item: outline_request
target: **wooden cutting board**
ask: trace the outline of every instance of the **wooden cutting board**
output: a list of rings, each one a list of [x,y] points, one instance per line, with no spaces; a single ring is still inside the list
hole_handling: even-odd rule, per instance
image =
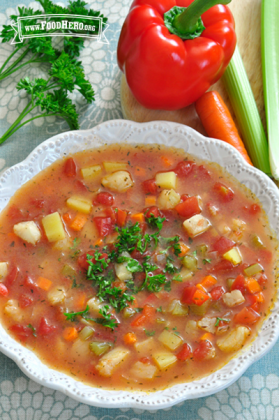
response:
[[[235,18],[237,39],[240,51],[251,85],[264,127],[265,127],[265,121],[264,104],[262,84],[261,49],[261,0],[233,0],[229,6]],[[194,105],[190,105],[189,107],[176,111],[150,110],[139,104],[129,89],[123,74],[121,84],[121,101],[123,116],[127,119],[139,122],[145,122],[157,120],[164,120],[177,122],[188,125],[204,134],[204,130],[198,117],[195,111]],[[234,116],[225,88],[221,79],[211,89],[216,90],[220,93]]]

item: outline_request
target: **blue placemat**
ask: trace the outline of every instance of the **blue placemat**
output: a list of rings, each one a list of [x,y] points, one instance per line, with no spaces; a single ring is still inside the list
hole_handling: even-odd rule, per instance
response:
[[[272,351],[249,369],[241,379],[227,389],[213,396],[185,402],[170,409],[154,412],[126,409],[106,409],[96,408],[81,404],[65,396],[61,393],[38,385],[26,377],[18,368],[15,363],[0,353],[0,419],[5,420],[105,420],[166,420],[171,418],[175,420],[185,419],[190,420],[279,420],[279,343]],[[94,87],[96,99],[92,105],[87,106],[79,95],[74,94],[78,109],[81,115],[80,124],[82,129],[90,128],[106,120],[122,118],[120,102],[120,73],[116,61],[116,46],[122,24],[131,0],[87,0],[92,8],[99,10],[109,18],[109,27],[106,33],[110,45],[86,41],[81,57],[87,76]],[[40,143],[55,134],[68,130],[67,124],[61,120],[53,117],[47,117],[28,124],[18,131],[0,147],[0,173],[5,169],[23,160]],[[37,77],[45,71],[44,67],[33,65],[25,68],[24,74],[16,73],[0,83],[0,135],[2,135],[17,117],[27,101],[15,88],[17,82],[22,76]],[[0,25],[7,24],[10,14],[17,14],[17,6],[27,5],[38,9],[37,3],[24,0],[19,4],[17,0],[0,0]],[[0,63],[2,63],[12,50],[11,44],[0,44]]]

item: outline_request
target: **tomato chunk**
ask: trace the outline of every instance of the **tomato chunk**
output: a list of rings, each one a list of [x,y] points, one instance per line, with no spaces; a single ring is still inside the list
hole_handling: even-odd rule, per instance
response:
[[[155,218],[156,216],[156,218],[161,216],[161,213],[158,207],[154,206],[150,207],[146,209],[144,209],[145,216],[148,220],[152,214]]]
[[[87,188],[83,181],[79,180],[76,180],[75,182],[75,186],[79,191],[83,192],[87,192],[88,189]]]
[[[111,194],[107,192],[101,192],[99,193],[98,193],[95,200],[99,203],[101,204],[110,206],[113,205],[114,201],[114,196]]]
[[[199,343],[198,347],[194,350],[193,355],[194,359],[198,361],[206,360],[214,348],[212,344],[209,340],[204,340]]]
[[[212,272],[218,273],[219,272],[224,272],[233,270],[235,268],[233,264],[229,261],[224,259],[218,262],[212,267],[208,267],[208,270]]]
[[[7,296],[9,292],[7,288],[4,284],[0,283],[0,296],[6,297]]]
[[[9,326],[9,330],[15,334],[18,338],[22,340],[26,340],[30,335],[31,337],[32,331],[29,327],[18,324],[15,324],[10,327]]]
[[[225,292],[225,291],[224,287],[220,286],[217,286],[213,288],[210,292],[212,300],[217,301],[220,299]]]
[[[107,236],[112,231],[113,227],[113,222],[111,218],[112,217],[96,217],[93,219],[95,223],[98,230],[100,236],[103,237]]]
[[[240,274],[240,275],[237,276],[232,285],[231,290],[239,290],[244,294],[246,291],[246,287],[245,280],[244,276]]]
[[[44,207],[46,203],[45,204],[45,200],[35,199],[33,197],[30,201],[30,204],[39,209],[43,208]]]
[[[44,336],[52,334],[56,329],[56,326],[52,325],[50,325],[48,320],[44,317],[42,317],[39,326],[37,330],[38,334],[39,335]]]
[[[25,308],[33,304],[33,298],[25,294],[21,294],[19,297],[19,307],[21,308]]]
[[[222,200],[224,202],[230,202],[234,197],[234,193],[232,189],[219,182],[217,182],[216,184],[215,182],[213,189],[217,192],[219,196]]]
[[[179,352],[176,356],[178,360],[183,361],[187,360],[188,359],[192,356],[192,350],[189,344],[185,343],[184,343],[181,350]]]
[[[246,206],[245,205],[244,210],[248,212],[249,214],[254,215],[259,214],[257,213],[261,212],[261,208],[260,205],[256,204],[251,204],[250,206]]]
[[[195,286],[191,286],[189,287],[187,286],[184,290],[182,295],[181,302],[184,304],[195,304],[199,306],[200,306],[210,298],[208,294]]]
[[[155,180],[156,179],[151,179],[142,182],[142,187],[145,194],[156,194],[158,188],[156,183]]]
[[[228,251],[235,246],[235,242],[223,236],[221,236],[212,246],[211,250],[213,251],[217,251],[219,255],[222,255]]]
[[[18,276],[19,272],[19,268],[16,266],[12,266],[11,270],[10,271],[6,277],[5,282],[5,283],[8,287],[12,285],[16,280]]]
[[[234,316],[234,322],[240,324],[251,325],[257,322],[260,318],[260,314],[250,307],[244,307],[241,311]]]
[[[192,161],[181,161],[183,162],[179,162],[174,170],[174,171],[177,175],[181,177],[185,177],[188,176],[196,165],[196,163]]]
[[[194,196],[187,198],[182,202],[178,204],[175,208],[179,215],[180,215],[188,219],[195,215],[200,213],[201,211],[199,204],[198,198]]]
[[[77,171],[77,167],[75,162],[73,158],[68,158],[65,163],[64,168],[64,172],[67,177],[72,177],[76,176]]]

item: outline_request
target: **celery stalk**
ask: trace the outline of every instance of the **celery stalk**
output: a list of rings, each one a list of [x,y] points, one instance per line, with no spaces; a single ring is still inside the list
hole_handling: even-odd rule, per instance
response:
[[[222,78],[239,125],[246,148],[251,159],[254,165],[267,174],[271,174],[268,155],[268,145],[264,130],[252,91],[240,53],[237,46],[235,52]]]
[[[267,126],[269,145],[269,154],[271,170],[273,177],[277,180],[279,180],[279,144],[278,140],[279,132],[279,30],[278,26],[279,8],[279,4],[278,0],[262,0],[262,53],[263,75],[263,83],[265,106],[267,121]]]

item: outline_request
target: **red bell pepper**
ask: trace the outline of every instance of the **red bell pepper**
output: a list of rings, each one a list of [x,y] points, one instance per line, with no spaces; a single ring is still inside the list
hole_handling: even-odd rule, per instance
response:
[[[234,29],[234,20],[230,10],[223,4],[228,4],[232,0],[134,0],[123,26],[118,45],[117,55],[119,67],[125,74],[129,88],[140,103],[149,109],[158,109],[173,110],[182,108],[196,101],[214,83],[222,76],[233,54],[236,43],[236,37]]]

